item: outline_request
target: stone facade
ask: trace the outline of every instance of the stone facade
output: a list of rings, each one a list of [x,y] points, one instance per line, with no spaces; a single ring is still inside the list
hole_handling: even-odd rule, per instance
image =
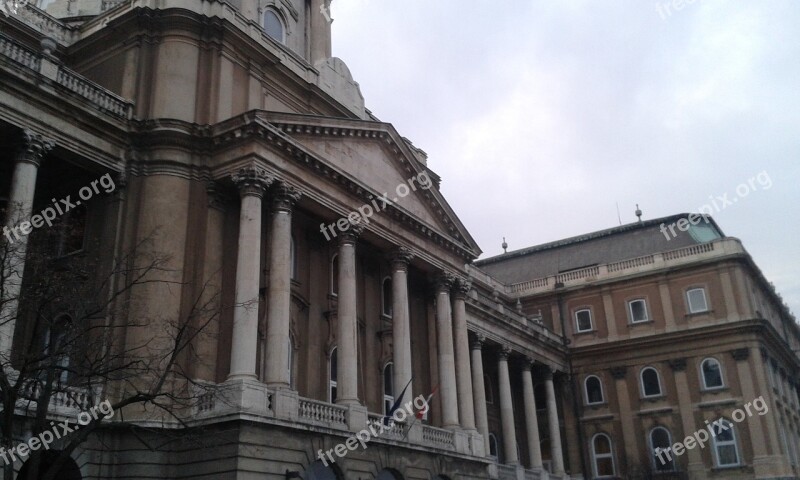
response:
[[[797,474],[796,327],[738,241],[724,236],[707,243],[689,242],[564,273],[540,275],[525,262],[547,261],[538,250],[473,262],[482,253],[440,192],[440,179],[429,167],[425,153],[370,113],[344,61],[331,57],[329,0],[199,0],[55,1],[30,5],[0,22],[0,143],[10,154],[0,164],[0,196],[7,228],[106,175],[115,186],[90,198],[67,219],[80,236],[59,236],[57,258],[96,256],[106,265],[135,248],[142,255],[164,259],[159,282],[139,284],[129,292],[115,342],[129,351],[161,352],[170,346],[155,333],[174,319],[191,317],[199,300],[213,312],[175,367],[193,383],[172,382],[169,388],[194,395],[193,405],[176,409],[183,423],[131,404],[71,455],[84,478],[240,478],[331,478],[478,479],[593,478],[610,464],[614,475],[641,479],[652,462],[647,439],[655,425],[667,428],[675,441],[700,428],[711,415],[730,415],[738,405],[763,395],[772,411],[736,428],[737,465],[721,470],[711,447],[678,457],[672,479],[689,472],[693,478],[786,478]],[[433,394],[430,409],[418,420],[391,423],[382,435],[325,468],[324,455],[360,431],[383,422],[383,414],[407,387],[405,401]],[[6,359],[38,342],[27,312],[13,302],[3,302],[4,315],[15,320],[0,326],[0,352]],[[704,359],[718,360],[724,380],[722,388],[699,388]],[[646,366],[657,370],[662,394],[639,395],[638,379]],[[686,289],[703,288],[710,308],[686,315]],[[18,258],[50,232],[43,228],[11,240]],[[2,290],[11,296],[24,288],[31,268],[17,268]],[[629,301],[643,299],[649,318],[633,324],[626,316]],[[601,380],[601,401],[586,402],[584,383],[589,375]],[[50,415],[65,419],[88,405],[63,402]],[[589,310],[592,328],[576,332],[578,310]],[[608,435],[610,455],[595,451],[597,434]],[[106,383],[99,395],[114,399],[121,386]],[[565,241],[584,249],[601,251],[590,242]],[[81,389],[70,384],[57,394],[65,398]]]

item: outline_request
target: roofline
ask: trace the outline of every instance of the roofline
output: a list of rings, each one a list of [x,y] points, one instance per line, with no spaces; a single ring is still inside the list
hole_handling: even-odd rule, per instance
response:
[[[582,243],[592,240],[611,236],[639,229],[667,223],[673,223],[692,214],[688,213],[682,213],[664,217],[643,221],[636,222],[607,229],[533,246],[502,254],[473,262],[474,266],[480,266],[504,261],[544,251]],[[710,215],[704,215],[708,220],[720,234],[724,238],[725,234]]]

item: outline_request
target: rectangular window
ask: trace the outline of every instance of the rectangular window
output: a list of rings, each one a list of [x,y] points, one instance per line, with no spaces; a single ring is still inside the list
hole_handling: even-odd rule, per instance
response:
[[[690,313],[699,313],[708,311],[708,307],[704,288],[695,288],[687,291],[687,299]]]
[[[630,318],[632,323],[646,322],[650,319],[648,319],[646,304],[645,300],[641,299],[629,301],[629,310]]]
[[[587,332],[592,330],[592,320],[591,311],[588,309],[584,309],[576,311],[575,315],[577,327],[577,332]]]

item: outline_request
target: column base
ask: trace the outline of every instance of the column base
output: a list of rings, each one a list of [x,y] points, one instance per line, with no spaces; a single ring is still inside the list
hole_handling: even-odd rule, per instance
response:
[[[220,393],[224,402],[219,403],[221,409],[231,409],[237,412],[243,412],[261,415],[272,415],[269,403],[269,393],[266,386],[255,378],[247,376],[243,376],[233,375],[222,386]]]
[[[368,415],[368,411],[367,407],[356,404],[348,404],[347,421],[348,429],[352,432],[359,432],[367,427]]]

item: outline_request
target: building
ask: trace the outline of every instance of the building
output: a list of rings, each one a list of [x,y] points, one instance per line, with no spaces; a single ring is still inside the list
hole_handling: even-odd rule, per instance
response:
[[[655,475],[664,478],[792,478],[797,475],[797,325],[738,241],[709,222],[667,241],[657,226],[683,217],[640,223],[478,261],[481,251],[440,192],[440,182],[424,152],[370,113],[343,60],[331,57],[330,6],[326,0],[44,0],[0,16],[0,143],[9,154],[0,164],[6,270],[3,280],[0,349],[4,378],[21,378],[32,352],[51,360],[43,370],[52,376],[22,385],[11,435],[16,443],[30,438],[36,402],[45,386],[54,385],[47,418],[70,421],[100,399],[114,401],[151,388],[161,365],[167,365],[159,398],[130,404],[71,452],[68,437],[55,443],[44,464],[61,457],[60,478],[309,478],[384,479],[581,478]],[[671,472],[658,472],[650,450],[693,433],[715,415],[730,417],[738,406],[761,396],[771,412],[749,417],[712,446],[675,457]],[[76,292],[108,297],[101,312],[81,322],[62,295],[44,310],[40,284],[61,275],[74,279]],[[111,333],[78,341],[68,354],[50,355],[55,340],[83,325]],[[114,376],[88,359],[145,362],[141,375]],[[409,406],[406,421],[384,422],[387,410],[433,394],[429,410]],[[175,357],[167,356],[176,324],[193,333]],[[13,462],[19,478],[29,478],[27,461]],[[369,441],[357,446],[353,437],[376,428]]]

